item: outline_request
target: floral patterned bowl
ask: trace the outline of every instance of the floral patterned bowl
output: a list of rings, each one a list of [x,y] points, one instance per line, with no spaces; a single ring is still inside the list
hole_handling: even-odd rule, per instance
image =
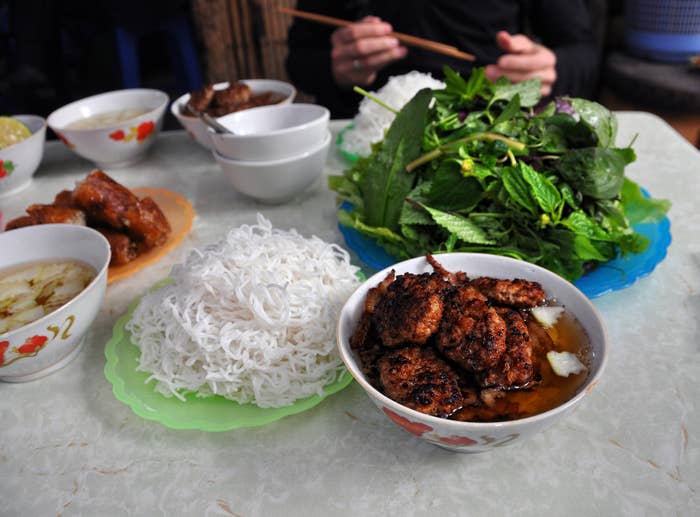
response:
[[[50,114],[47,120],[49,126],[63,143],[78,155],[91,161],[101,169],[119,168],[129,166],[144,158],[161,128],[169,99],[168,95],[162,91],[151,89],[125,89],[99,94],[76,101],[60,108]],[[96,128],[86,127],[75,127],[76,124],[89,125],[88,119],[98,122],[92,117],[103,118]]]
[[[15,144],[0,150],[0,197],[16,193],[30,185],[33,176],[41,162],[43,156],[46,128],[46,120],[40,116],[32,115],[18,115],[11,117],[21,122],[32,132],[31,136]]]
[[[48,224],[25,227],[0,233],[0,271],[28,262],[39,262],[66,259],[77,259],[95,268],[96,276],[86,288],[63,306],[35,321],[0,335],[0,381],[21,382],[33,380],[47,375],[67,365],[80,351],[87,331],[97,314],[106,290],[107,273],[110,256],[110,249],[107,241],[99,232],[87,227],[65,224]]]
[[[519,442],[551,426],[576,407],[598,382],[603,371],[607,355],[607,337],[603,322],[590,300],[572,284],[551,272],[535,265],[505,257],[473,253],[452,253],[434,256],[449,271],[465,271],[470,277],[487,276],[498,278],[523,278],[541,283],[548,298],[554,298],[574,316],[585,330],[590,341],[592,356],[587,378],[572,398],[551,410],[526,418],[500,422],[465,422],[440,418],[422,413],[395,402],[373,386],[362,373],[359,360],[350,347],[349,342],[364,308],[365,299],[369,289],[376,286],[393,268],[397,274],[432,272],[432,268],[423,256],[395,264],[377,273],[365,281],[347,301],[341,312],[337,328],[337,341],[341,356],[349,371],[366,392],[374,404],[393,422],[405,430],[431,443],[457,452],[472,453],[487,451],[500,446]]]

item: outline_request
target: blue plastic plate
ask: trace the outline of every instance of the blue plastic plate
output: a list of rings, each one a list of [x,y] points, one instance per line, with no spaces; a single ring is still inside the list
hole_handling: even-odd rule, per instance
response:
[[[590,298],[598,297],[607,293],[623,289],[631,285],[639,279],[649,275],[666,256],[668,247],[671,243],[670,222],[667,217],[657,223],[638,224],[633,226],[634,230],[648,238],[651,242],[643,253],[620,256],[598,267],[575,281],[574,285]],[[359,259],[367,266],[375,270],[381,270],[399,261],[376,244],[373,240],[351,228],[339,224],[339,228],[349,249],[356,253]],[[352,206],[345,202],[340,208],[347,210]]]

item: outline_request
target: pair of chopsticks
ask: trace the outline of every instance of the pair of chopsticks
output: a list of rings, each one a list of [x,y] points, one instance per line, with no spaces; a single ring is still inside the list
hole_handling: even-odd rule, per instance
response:
[[[453,46],[406,34],[393,32],[389,35],[409,46],[413,46],[441,54],[468,61],[475,61],[475,56],[471,54],[464,52]],[[277,11],[296,17],[328,25],[339,27],[344,27],[352,24],[353,22],[332,17],[285,7],[279,7]]]

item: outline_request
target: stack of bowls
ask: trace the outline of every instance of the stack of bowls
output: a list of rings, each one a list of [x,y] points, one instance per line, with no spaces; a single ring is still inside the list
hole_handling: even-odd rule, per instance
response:
[[[260,107],[237,112],[217,119],[217,121],[232,133],[219,133],[210,128],[210,138],[214,148],[213,153],[221,169],[234,188],[241,193],[262,202],[274,204],[286,202],[303,192],[320,176],[324,166],[331,140],[329,125],[330,113],[325,107],[312,104],[289,104]]]

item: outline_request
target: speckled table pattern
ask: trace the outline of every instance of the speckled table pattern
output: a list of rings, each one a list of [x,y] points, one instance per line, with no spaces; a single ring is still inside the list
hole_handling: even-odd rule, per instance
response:
[[[192,202],[197,213],[191,234],[162,260],[128,278],[112,283],[80,355],[65,368],[40,380],[22,384],[0,383],[0,516],[228,516],[243,517],[306,516],[441,516],[456,515],[543,516],[700,515],[700,500],[700,166],[700,153],[660,119],[647,113],[620,112],[618,142],[624,146],[638,134],[634,146],[639,159],[626,172],[655,197],[671,199],[673,206],[669,214],[673,239],[666,258],[652,274],[627,288],[593,300],[607,324],[611,345],[609,361],[601,382],[572,414],[543,433],[527,441],[478,455],[460,455],[429,445],[389,422],[355,383],[310,410],[261,427],[215,433],[176,430],[140,418],[115,398],[104,376],[104,349],[116,320],[147,287],[166,276],[172,265],[182,260],[189,248],[217,241],[228,228],[254,222],[258,211],[278,226],[343,244],[336,220],[335,197],[322,177],[301,197],[281,206],[260,205],[241,196],[229,187],[211,155],[179,131],[161,133],[146,159],[127,169],[106,171],[128,187],[162,187],[181,193]],[[0,202],[6,221],[20,214],[31,202],[49,202],[57,191],[70,187],[93,168],[57,142],[49,142],[41,165],[30,188]],[[325,173],[338,172],[345,166],[332,149]],[[333,121],[336,132],[345,122]]]

